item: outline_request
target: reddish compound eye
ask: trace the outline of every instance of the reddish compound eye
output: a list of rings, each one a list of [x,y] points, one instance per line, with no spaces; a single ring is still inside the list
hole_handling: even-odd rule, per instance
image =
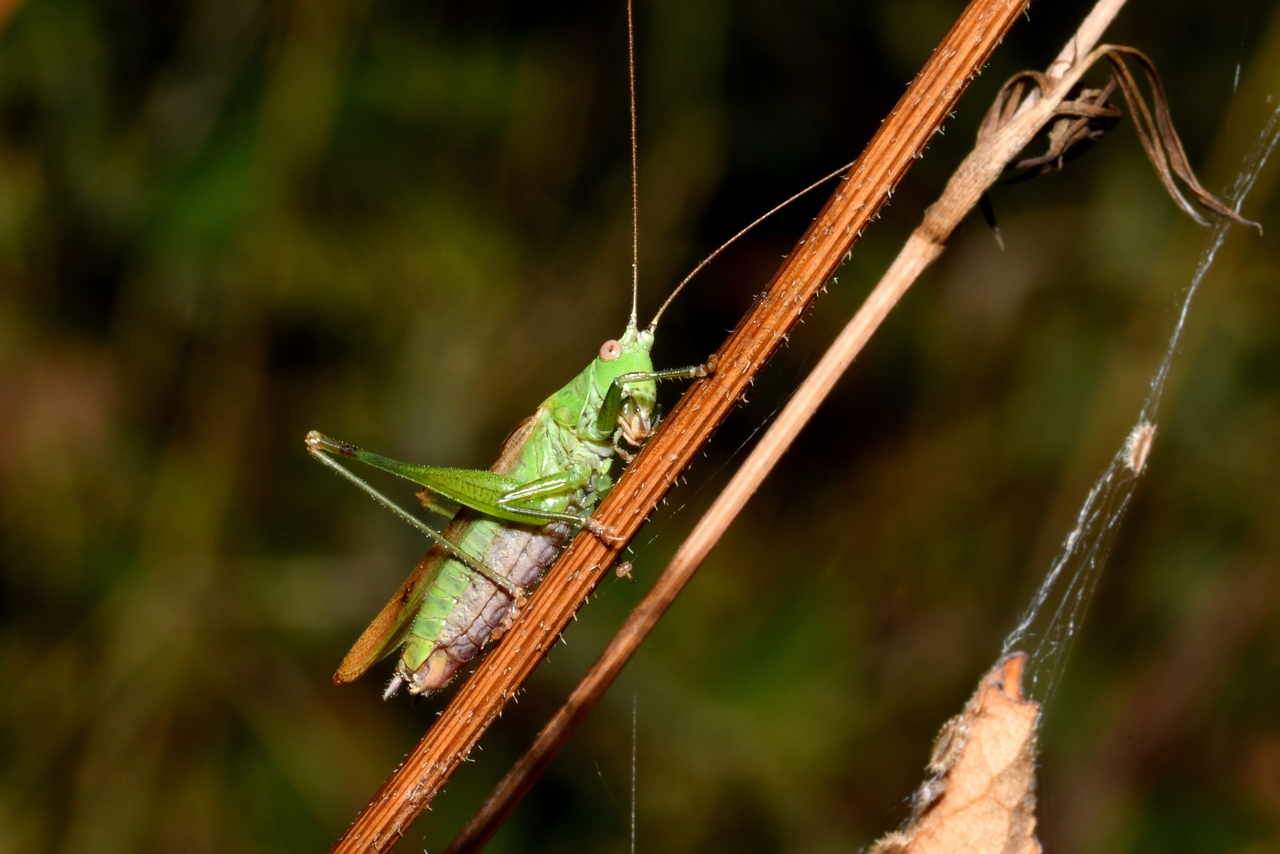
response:
[[[599,358],[603,361],[612,361],[618,358],[621,353],[621,346],[617,341],[611,339],[603,344],[600,349]]]

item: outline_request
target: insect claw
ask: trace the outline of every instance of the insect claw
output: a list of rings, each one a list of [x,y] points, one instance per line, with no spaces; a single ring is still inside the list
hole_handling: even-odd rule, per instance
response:
[[[615,535],[611,526],[607,526],[593,519],[587,519],[583,527],[588,531],[594,535],[608,546],[616,546],[625,542],[625,538]]]

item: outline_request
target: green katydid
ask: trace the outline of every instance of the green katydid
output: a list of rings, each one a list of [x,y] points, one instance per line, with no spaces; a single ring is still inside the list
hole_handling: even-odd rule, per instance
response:
[[[765,213],[710,254],[674,288],[644,331],[637,327],[638,227],[635,82],[631,0],[627,0],[631,117],[633,262],[631,316],[622,337],[603,343],[597,356],[580,375],[543,402],[508,438],[497,463],[489,470],[466,470],[413,465],[378,456],[312,431],[306,438],[306,450],[432,539],[435,544],[347,654],[334,677],[336,683],[350,682],[403,644],[400,660],[383,697],[390,697],[405,683],[416,696],[445,687],[460,668],[510,625],[525,594],[554,559],[574,525],[610,541],[612,532],[589,517],[612,485],[611,472],[615,455],[627,462],[656,426],[656,384],[659,380],[704,377],[714,370],[714,358],[700,366],[654,371],[650,354],[659,320],[676,295],[707,264],[761,221],[852,166],[848,163]],[[428,509],[454,518],[441,532],[404,510],[336,461],[334,457],[352,458],[420,484],[419,498]]]
[[[348,653],[334,677],[336,683],[349,682],[403,644],[400,660],[383,697],[391,697],[403,683],[414,696],[443,688],[466,662],[509,626],[525,594],[555,557],[574,525],[608,540],[611,533],[589,516],[613,484],[610,475],[615,455],[630,460],[630,449],[639,449],[655,424],[657,380],[702,377],[713,369],[710,364],[655,372],[650,355],[659,318],[687,280],[676,287],[644,331],[637,327],[636,303],[638,288],[634,55],[631,38],[631,2],[627,2],[631,88],[633,247],[632,315],[621,338],[603,343],[597,356],[580,375],[550,397],[507,439],[498,462],[488,472],[412,465],[372,454],[313,431],[305,437],[308,451],[431,538],[435,545]],[[420,498],[429,509],[457,517],[440,532],[404,510],[333,459],[350,457],[421,485]]]
[[[385,696],[392,696],[404,682],[413,695],[444,688],[457,670],[510,623],[524,595],[558,553],[572,526],[582,527],[607,540],[611,533],[588,516],[612,485],[610,474],[615,454],[625,459],[646,440],[655,422],[657,380],[702,377],[713,368],[707,365],[655,372],[650,357],[658,317],[645,331],[637,328],[634,307],[623,337],[605,342],[595,360],[571,382],[550,397],[510,437],[492,470],[468,470],[412,465],[372,454],[312,431],[306,438],[307,450],[429,536],[436,544],[349,652],[334,677],[337,683],[350,682],[403,642],[400,659]],[[423,502],[438,512],[447,511],[436,498],[463,509],[441,533],[402,509],[334,460],[334,456],[350,457],[423,486]]]

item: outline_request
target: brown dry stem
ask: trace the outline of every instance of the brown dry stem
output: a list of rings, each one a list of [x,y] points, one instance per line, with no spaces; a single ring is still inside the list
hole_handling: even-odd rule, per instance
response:
[[[906,827],[879,840],[870,854],[1039,854],[1041,848],[1035,836],[1035,780],[1036,732],[1040,710],[1039,704],[1022,699],[1019,686],[1027,655],[1017,652],[1000,661],[980,682],[978,689],[961,714],[948,721],[939,731],[928,768],[930,775],[914,796],[914,813]]]
[[[385,851],[395,844],[511,699],[618,555],[739,399],[843,261],[869,221],[877,213],[1024,8],[1029,0],[971,0],[768,286],[717,354],[718,368],[714,375],[694,384],[602,504],[595,518],[611,527],[623,543],[607,546],[596,537],[579,536],[548,574],[509,632],[458,692],[431,729],[359,815],[332,851]]]

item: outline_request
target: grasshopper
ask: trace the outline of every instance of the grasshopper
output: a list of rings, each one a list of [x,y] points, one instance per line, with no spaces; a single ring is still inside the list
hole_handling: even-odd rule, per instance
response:
[[[311,431],[305,438],[306,450],[429,537],[435,544],[347,654],[333,678],[338,684],[350,682],[400,646],[400,658],[383,698],[391,698],[403,684],[417,697],[446,687],[457,671],[510,626],[526,593],[548,567],[575,526],[611,542],[612,531],[589,517],[613,484],[611,473],[615,457],[628,462],[656,425],[656,383],[661,380],[704,377],[714,370],[714,363],[655,372],[650,355],[659,318],[693,273],[675,288],[644,331],[637,327],[638,265],[635,78],[631,2],[627,2],[631,106],[633,251],[631,316],[622,337],[604,342],[596,358],[573,380],[545,400],[507,439],[497,462],[489,471],[421,466],[389,459]],[[353,459],[421,485],[418,496],[426,508],[453,520],[440,532],[390,500],[338,462],[339,458]]]
[[[397,668],[383,695],[390,699],[404,684],[415,697],[446,687],[456,672],[510,626],[527,592],[554,559],[574,526],[612,543],[612,530],[590,518],[592,512],[613,485],[611,473],[615,457],[627,463],[657,425],[656,383],[663,380],[704,378],[715,371],[715,356],[702,365],[654,371],[650,353],[660,318],[683,288],[718,255],[771,215],[854,166],[847,163],[769,210],[723,243],[678,283],[643,331],[637,325],[638,273],[638,203],[635,74],[632,2],[627,1],[630,86],[632,207],[632,302],[630,318],[622,337],[604,342],[596,358],[573,380],[545,400],[507,439],[497,462],[488,471],[421,466],[389,459],[311,431],[305,438],[307,451],[430,538],[435,544],[346,655],[333,679],[338,684],[353,681],[378,661],[402,646]],[[338,458],[354,459],[421,485],[417,496],[427,509],[453,520],[440,532],[409,513],[338,462]],[[619,564],[618,576],[630,578],[630,564]]]
[[[714,364],[654,371],[650,355],[659,314],[646,330],[638,330],[633,299],[632,316],[621,338],[604,342],[596,358],[573,380],[545,400],[509,437],[496,464],[489,471],[420,466],[389,459],[310,431],[305,440],[308,451],[431,538],[435,545],[353,646],[333,678],[338,684],[351,681],[403,643],[399,663],[383,697],[390,698],[406,683],[411,694],[420,695],[446,687],[456,672],[510,625],[527,592],[554,559],[573,527],[583,528],[609,542],[612,532],[589,516],[614,483],[610,475],[615,457],[628,461],[656,426],[657,381],[708,376]],[[422,486],[418,496],[429,509],[455,518],[440,532],[398,506],[334,459],[352,458]]]

